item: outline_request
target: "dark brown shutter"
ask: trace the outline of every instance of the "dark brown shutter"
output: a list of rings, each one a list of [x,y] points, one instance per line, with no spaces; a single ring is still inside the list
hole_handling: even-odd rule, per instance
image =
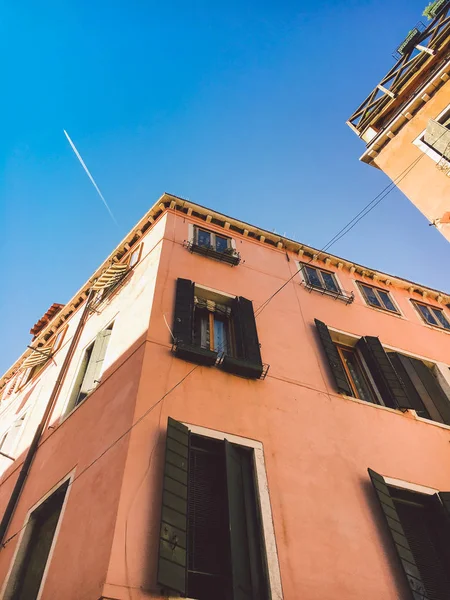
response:
[[[182,594],[186,594],[186,582],[187,516],[188,466],[189,442],[189,431],[184,425],[169,417],[168,421],[163,486],[159,556],[157,582],[165,591],[174,591]]]
[[[176,343],[188,345],[192,343],[193,322],[194,300],[194,283],[186,279],[178,278],[176,286],[175,306],[174,315],[173,333]]]
[[[386,406],[393,408],[411,409],[413,407],[406,393],[403,383],[394,368],[378,337],[367,336],[360,339],[356,345],[362,354]]]
[[[236,297],[233,303],[232,311],[235,327],[236,352],[238,358],[246,359],[249,362],[255,364],[262,364],[261,354],[252,302],[244,297]]]
[[[390,532],[413,596],[414,600],[429,600],[419,571],[412,553],[396,508],[384,478],[379,474],[369,468],[368,471],[370,477],[379,501]]]
[[[328,328],[322,321],[315,319],[315,323],[319,337],[330,366],[331,371],[335,380],[337,388],[341,393],[351,396],[353,396],[353,392],[348,381],[346,373],[337,349],[331,338]]]
[[[408,357],[425,389],[425,393],[428,394],[437,410],[442,418],[442,420],[445,424],[450,425],[450,401],[437,380],[434,376],[430,368],[422,361],[411,357]]]
[[[439,496],[449,519],[450,521],[450,492],[439,492]]]

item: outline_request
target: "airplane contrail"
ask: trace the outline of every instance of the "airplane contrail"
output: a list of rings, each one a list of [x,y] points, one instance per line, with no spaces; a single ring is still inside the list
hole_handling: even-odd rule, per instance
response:
[[[63,130],[66,137],[69,143],[82,166],[92,183],[99,195],[110,215],[116,225],[118,224],[111,210],[102,194],[90,172],[70,137],[65,129]]]

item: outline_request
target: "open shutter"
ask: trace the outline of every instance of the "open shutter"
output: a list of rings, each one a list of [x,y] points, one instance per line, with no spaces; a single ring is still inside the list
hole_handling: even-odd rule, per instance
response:
[[[175,306],[173,332],[176,344],[190,345],[192,342],[193,320],[194,300],[194,283],[186,279],[178,278],[176,287]]]
[[[370,477],[379,501],[391,535],[409,584],[414,600],[429,600],[419,571],[412,553],[396,508],[384,479],[381,475],[369,468],[368,471]]]
[[[168,421],[163,486],[159,554],[157,582],[165,591],[172,591],[184,595],[186,591],[186,579],[187,519],[188,467],[189,441],[189,432],[187,427],[175,420],[169,417]]]
[[[239,451],[234,445],[225,440],[225,447],[227,482],[228,500],[230,544],[233,600],[254,600],[252,585],[248,535],[246,517],[246,510],[241,459]]]
[[[345,370],[336,347],[331,338],[328,328],[325,323],[315,318],[315,323],[322,346],[327,358],[338,390],[342,393],[353,397],[353,393],[346,375]]]
[[[360,339],[357,344],[357,348],[361,351],[384,402],[386,406],[393,408],[409,409],[414,408],[406,393],[403,383],[394,368],[378,337],[367,336]]]
[[[107,329],[102,331],[97,335],[82,383],[80,391],[80,398],[83,399],[88,393],[94,389],[99,381],[104,360],[112,329]]]
[[[424,396],[423,398],[424,404],[427,400],[426,395],[430,398],[434,406],[437,410],[442,419],[445,424],[450,425],[450,402],[447,396],[441,387],[428,366],[420,360],[410,357],[408,357],[423,387],[418,389],[419,393]]]
[[[429,405],[423,402],[422,394],[420,394],[414,380],[411,379],[411,372],[413,368],[410,363],[409,358],[396,352],[388,352],[388,356],[397,374],[400,378],[404,386],[412,407],[416,411],[418,415],[424,418],[430,418],[430,414],[428,408]]]
[[[234,340],[234,356],[224,355],[221,365],[224,370],[246,377],[253,378],[260,378],[263,372],[264,368],[261,357],[260,348],[252,302],[244,297],[236,297],[233,302],[232,309]]]

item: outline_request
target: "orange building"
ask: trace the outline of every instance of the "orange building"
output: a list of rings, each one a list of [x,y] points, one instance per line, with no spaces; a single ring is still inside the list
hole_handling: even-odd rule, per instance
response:
[[[426,24],[420,23],[413,28],[395,52],[397,62],[348,120],[348,124],[365,142],[367,146],[361,160],[384,171],[405,195],[446,238],[450,239],[450,0],[437,0],[428,7],[429,20]]]
[[[2,379],[0,414],[0,533],[0,597],[4,600],[141,600],[167,597],[203,600],[335,600],[382,600],[448,598],[449,584],[448,530],[450,478],[450,299],[449,295],[314,249],[165,193],[66,305],[54,305],[33,328],[34,341]]]

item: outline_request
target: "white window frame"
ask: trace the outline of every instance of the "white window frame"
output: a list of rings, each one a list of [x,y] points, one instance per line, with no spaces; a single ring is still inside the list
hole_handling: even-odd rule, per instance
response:
[[[313,289],[325,292],[325,294],[329,294],[334,295],[338,293],[341,294],[343,293],[343,288],[339,279],[338,275],[333,271],[318,266],[314,264],[305,263],[297,260],[298,269],[301,276],[302,281],[305,285],[309,286]],[[338,292],[336,292],[329,290],[325,287],[317,287],[311,284],[308,280],[308,276],[306,272],[305,267],[309,267],[316,270],[320,272],[324,272],[328,273],[333,276],[335,282],[338,288]]]
[[[0,598],[3,600],[9,600],[10,594],[6,595],[12,578],[16,576],[15,570],[19,568],[23,555],[26,550],[31,532],[30,525],[30,518],[32,513],[60,487],[69,480],[69,483],[61,509],[50,549],[36,600],[40,600],[45,586],[46,580],[59,534],[71,488],[72,483],[75,475],[75,468],[55,485],[29,509],[24,520],[24,524],[17,543],[8,572],[1,590]]]
[[[266,469],[265,465],[263,444],[258,441],[211,429],[186,423],[182,423],[188,428],[191,433],[223,441],[223,440],[253,449],[257,488],[256,492],[259,498],[261,513],[264,544],[266,552],[267,560],[269,584],[272,600],[283,600],[283,595],[279,563],[272,513]]]
[[[413,140],[413,144],[418,147],[420,151],[424,153],[436,163],[443,161],[450,167],[450,162],[435,150],[425,143],[424,139],[426,128]],[[433,120],[439,122],[445,117],[450,116],[450,103],[445,109],[440,112],[438,116]]]
[[[446,328],[439,324],[434,325],[426,321],[419,309],[418,310],[417,304],[421,304],[425,306],[429,309],[435,309],[441,311],[448,322],[450,323],[450,319],[443,308],[434,306],[413,298],[410,298],[410,302],[418,316],[421,324],[425,325],[435,330],[439,330],[450,334],[450,329],[446,329]]]
[[[188,227],[188,234],[189,242],[193,244],[197,244],[198,234],[198,230],[200,229],[210,233],[211,237],[211,241],[215,240],[215,236],[218,235],[228,240],[228,248],[233,248],[231,249],[236,250],[236,244],[235,239],[231,237],[225,233],[220,232],[210,229],[206,226],[190,223]]]
[[[400,317],[404,317],[404,316],[395,299],[391,291],[377,286],[371,283],[359,280],[354,280],[355,285],[362,299],[365,306],[394,316]],[[379,291],[385,292],[389,297],[392,303],[396,309],[396,311],[392,311],[384,307],[384,305],[379,307],[375,306],[368,301],[361,286],[365,286],[364,285],[373,289],[376,293]],[[384,303],[379,299],[382,304]]]

